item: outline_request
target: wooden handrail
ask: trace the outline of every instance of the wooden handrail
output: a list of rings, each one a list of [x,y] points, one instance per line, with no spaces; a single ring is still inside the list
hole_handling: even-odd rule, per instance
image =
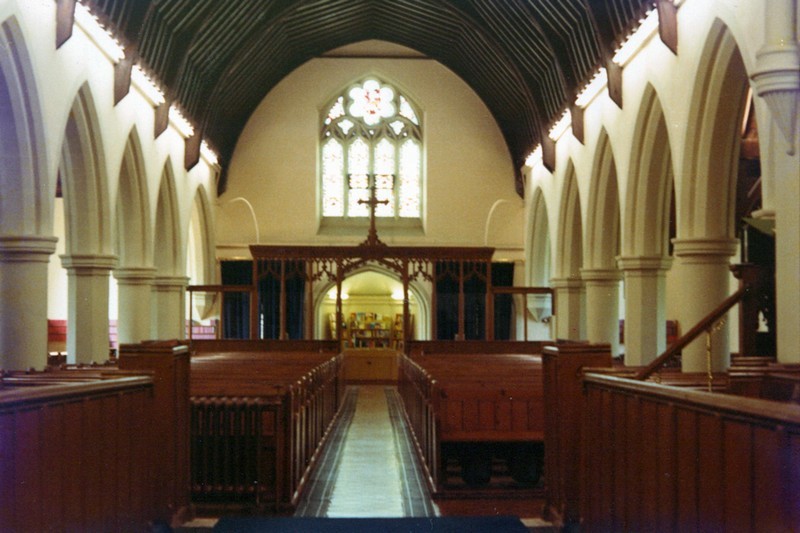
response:
[[[635,375],[633,379],[640,380],[645,380],[652,375],[655,371],[685,348],[690,343],[696,339],[700,334],[710,328],[736,304],[740,302],[744,296],[750,289],[750,285],[744,285],[728,297],[688,332],[677,340],[671,345],[658,357]]]

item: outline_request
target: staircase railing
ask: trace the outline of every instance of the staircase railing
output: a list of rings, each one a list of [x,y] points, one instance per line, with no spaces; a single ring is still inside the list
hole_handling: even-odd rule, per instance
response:
[[[689,344],[700,336],[704,332],[711,333],[716,323],[735,305],[741,302],[747,293],[751,290],[751,286],[747,284],[743,284],[738,290],[728,297],[706,316],[685,334],[668,347],[662,354],[641,370],[633,378],[637,380],[645,380],[666,363],[680,353]]]

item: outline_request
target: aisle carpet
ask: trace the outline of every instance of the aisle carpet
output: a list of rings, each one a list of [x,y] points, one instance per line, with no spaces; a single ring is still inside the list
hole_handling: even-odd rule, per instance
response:
[[[528,533],[528,530],[519,518],[511,516],[489,516],[487,517],[419,517],[397,518],[327,518],[305,517],[229,517],[221,518],[212,531],[222,533],[257,533],[270,532],[281,533],[285,532],[300,533],[463,533]]]

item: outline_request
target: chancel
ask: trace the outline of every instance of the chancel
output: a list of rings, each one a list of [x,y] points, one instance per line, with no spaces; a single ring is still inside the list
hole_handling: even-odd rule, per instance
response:
[[[800,524],[800,59],[798,0],[439,1],[395,2],[389,0],[188,2],[177,0],[0,0],[0,435],[0,531],[273,530],[645,531],[650,530],[791,531]]]

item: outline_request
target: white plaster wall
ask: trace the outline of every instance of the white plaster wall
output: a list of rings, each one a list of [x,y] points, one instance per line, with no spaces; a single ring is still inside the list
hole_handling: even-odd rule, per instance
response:
[[[484,246],[487,218],[496,200],[508,200],[511,204],[497,209],[491,223],[489,244],[522,249],[522,203],[514,188],[514,172],[507,147],[495,121],[481,100],[461,79],[437,62],[423,59],[377,59],[321,58],[310,61],[285,78],[267,95],[251,117],[239,140],[230,166],[227,191],[219,199],[217,242],[222,246],[253,239],[255,232],[252,217],[242,202],[230,203],[234,198],[245,197],[254,207],[262,243],[358,243],[367,235],[343,236],[318,235],[317,154],[321,108],[350,83],[371,74],[394,84],[416,102],[423,111],[423,124],[426,149],[426,177],[427,193],[423,201],[425,236],[380,236],[387,243],[458,245]]]

